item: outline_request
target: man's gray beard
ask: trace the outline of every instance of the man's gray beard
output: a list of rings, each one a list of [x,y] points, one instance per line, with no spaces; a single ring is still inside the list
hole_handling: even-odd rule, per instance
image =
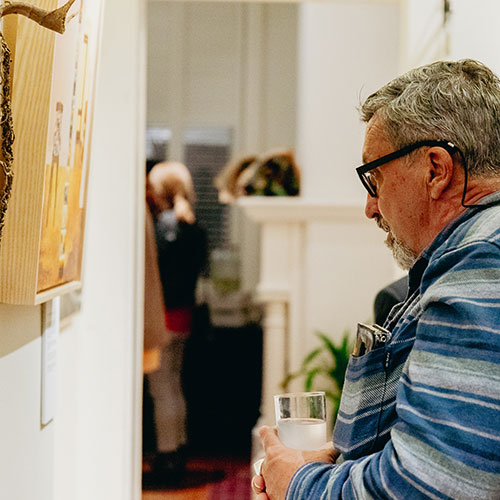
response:
[[[404,270],[409,270],[417,260],[418,255],[403,242],[400,240],[393,234],[389,225],[381,216],[376,217],[376,222],[379,228],[388,233],[385,243],[390,249],[397,264]]]

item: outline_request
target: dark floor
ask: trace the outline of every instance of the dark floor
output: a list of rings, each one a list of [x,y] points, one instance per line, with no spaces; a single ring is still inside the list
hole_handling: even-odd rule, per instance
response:
[[[188,460],[185,473],[179,481],[178,485],[143,491],[142,500],[250,500],[250,486],[251,474],[249,458],[245,457],[221,456],[196,456]],[[148,470],[149,463],[145,460],[143,469]]]

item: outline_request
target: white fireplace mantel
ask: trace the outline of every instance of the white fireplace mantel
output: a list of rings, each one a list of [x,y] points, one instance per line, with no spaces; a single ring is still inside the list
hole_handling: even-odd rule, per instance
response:
[[[369,224],[369,221],[364,218],[364,210],[363,206],[357,204],[347,205],[339,205],[326,200],[311,200],[301,197],[273,197],[250,196],[238,198],[237,204],[242,207],[249,218],[262,223],[275,222],[303,222],[313,219],[326,219],[361,220]]]

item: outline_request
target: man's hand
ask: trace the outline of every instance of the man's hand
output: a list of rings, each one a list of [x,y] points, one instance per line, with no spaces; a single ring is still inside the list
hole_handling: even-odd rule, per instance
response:
[[[339,452],[333,448],[331,442],[320,450],[310,451],[305,451],[297,450],[286,447],[278,440],[277,429],[264,426],[259,431],[261,440],[263,444],[265,453],[265,459],[262,465],[261,476],[255,476],[252,480],[252,485],[254,492],[258,494],[257,500],[284,500],[288,485],[295,472],[303,465],[310,462],[321,462],[334,463],[335,459],[339,456]]]

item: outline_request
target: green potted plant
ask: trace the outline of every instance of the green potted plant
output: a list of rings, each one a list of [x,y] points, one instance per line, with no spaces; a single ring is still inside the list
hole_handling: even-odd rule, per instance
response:
[[[286,376],[281,385],[285,391],[291,381],[300,377],[304,377],[304,390],[308,392],[316,390],[323,390],[332,407],[333,420],[335,421],[339,406],[341,394],[348,362],[352,348],[349,331],[345,331],[339,345],[337,345],[324,333],[320,332],[316,332],[316,336],[320,339],[321,345],[312,351],[305,357],[299,370]]]

